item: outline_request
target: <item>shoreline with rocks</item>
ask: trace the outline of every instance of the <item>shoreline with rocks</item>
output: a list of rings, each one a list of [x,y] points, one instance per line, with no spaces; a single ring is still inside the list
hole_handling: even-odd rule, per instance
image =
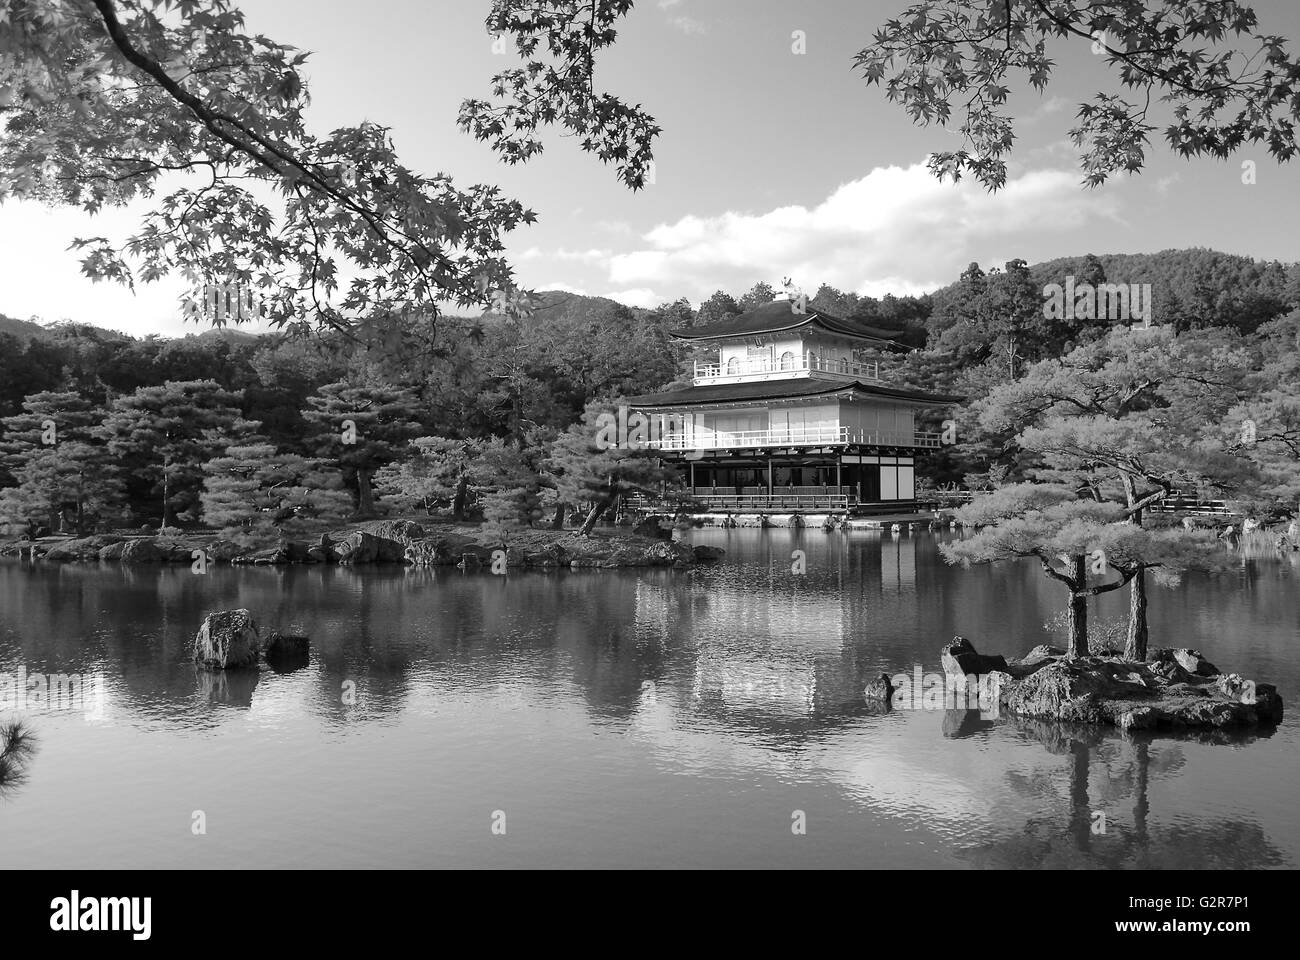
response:
[[[1041,644],[1019,659],[1007,660],[1001,655],[981,655],[969,640],[958,636],[940,650],[944,674],[951,678],[986,677],[996,693],[997,706],[1016,717],[1113,726],[1123,730],[1235,729],[1278,725],[1283,719],[1283,702],[1274,685],[1250,681],[1237,673],[1224,673],[1194,648],[1152,648],[1144,661],[1130,660],[1116,650],[1100,650],[1095,654],[1070,658],[1059,648]]]
[[[207,533],[159,536],[102,534],[85,537],[35,541],[11,541],[0,545],[0,555],[50,563],[98,562],[134,565],[194,563],[265,566],[300,564],[334,564],[350,566],[380,564],[489,570],[518,569],[653,567],[683,568],[719,560],[725,551],[713,546],[694,546],[671,538],[671,530],[635,531],[582,536],[572,530],[525,529],[511,532],[507,544],[477,526],[440,523],[427,525],[411,520],[375,520],[323,533],[315,540],[283,539],[274,547],[251,547]]]

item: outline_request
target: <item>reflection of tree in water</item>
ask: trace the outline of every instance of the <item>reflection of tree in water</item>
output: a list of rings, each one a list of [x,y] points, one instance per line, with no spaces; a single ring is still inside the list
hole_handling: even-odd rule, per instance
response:
[[[1029,819],[1020,832],[960,850],[957,854],[981,868],[1108,869],[1254,869],[1285,864],[1285,855],[1269,841],[1258,823],[1222,818],[1197,824],[1177,824],[1153,828],[1149,823],[1150,805],[1148,791],[1151,780],[1173,776],[1186,766],[1186,758],[1177,744],[1178,739],[1220,744],[1252,742],[1256,733],[1190,732],[1177,737],[1123,736],[1107,728],[1018,719],[1013,721],[1018,731],[1044,745],[1050,754],[1065,758],[1063,779],[1060,767],[1037,770],[1027,776],[1014,770],[1006,775],[1009,785],[1019,796],[1048,802],[1058,813]],[[1105,812],[1106,833],[1094,834],[1094,811]],[[1130,800],[1131,824],[1122,820],[1120,803]]]
[[[4,796],[25,782],[28,774],[28,767],[36,749],[35,737],[29,726],[20,721],[15,721],[0,727],[0,796]]]

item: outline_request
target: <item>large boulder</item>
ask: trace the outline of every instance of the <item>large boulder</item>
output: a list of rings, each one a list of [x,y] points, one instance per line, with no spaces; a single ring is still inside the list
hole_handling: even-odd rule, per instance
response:
[[[570,562],[567,553],[563,547],[556,543],[551,543],[539,550],[524,553],[524,563],[528,566],[534,566],[548,568],[566,565]]]
[[[1281,722],[1283,711],[1283,703],[1273,684],[1257,684],[1249,681],[1237,674],[1223,674],[1216,677],[1208,686],[1208,690],[1226,699],[1252,706],[1260,721]]]
[[[1025,656],[1016,660],[1012,660],[1007,663],[1006,672],[1015,678],[1022,678],[1028,676],[1057,659],[1066,655],[1063,649],[1044,644],[1033,647]]]
[[[1165,674],[1175,674],[1179,671],[1171,671],[1166,665],[1172,664],[1177,666],[1182,675],[1205,677],[1211,677],[1219,675],[1221,671],[1206,659],[1199,651],[1187,648],[1153,648],[1148,651],[1147,659],[1153,664],[1165,667],[1160,671]]]
[[[384,520],[371,523],[361,528],[361,532],[369,535],[376,540],[374,563],[405,563],[407,548],[414,542],[424,539],[426,535],[424,528],[418,523],[408,520]]]
[[[639,544],[623,542],[616,546],[611,553],[600,560],[599,566],[606,568],[631,567],[668,563],[673,561],[663,559],[661,554],[656,554],[652,557],[647,550],[643,549]]]
[[[1148,666],[1152,673],[1160,678],[1168,684],[1180,684],[1190,682],[1194,677],[1172,658],[1167,660],[1157,660],[1149,662]]]
[[[291,540],[282,540],[279,547],[279,551],[286,563],[310,563],[319,562],[310,552],[311,548],[306,542]]]
[[[722,548],[708,545],[694,545],[692,548],[695,562],[714,562],[720,559],[724,556],[726,551]]]
[[[982,655],[977,652],[969,640],[959,636],[941,648],[941,662],[945,673],[951,676],[983,675],[996,671],[1008,672],[1008,665],[1002,655]]]
[[[361,529],[366,532],[380,538],[406,543],[416,540],[424,539],[427,535],[425,530],[419,523],[408,520],[382,520],[365,525]]]
[[[379,555],[380,543],[379,539],[368,533],[361,531],[356,531],[340,541],[333,543],[333,549],[334,555],[339,563],[352,565],[373,563],[377,561]]]
[[[1218,676],[1221,672],[1198,651],[1184,648],[1173,650],[1173,659],[1189,673],[1198,676],[1209,677]]]
[[[384,537],[374,537],[376,544],[375,563],[404,563],[408,542]]]
[[[260,630],[249,611],[243,608],[209,614],[204,620],[194,640],[193,660],[208,667],[220,670],[256,666],[263,647],[263,641]]]
[[[695,561],[693,548],[688,544],[678,541],[660,541],[651,545],[643,551],[646,563],[653,566],[664,565],[692,565]]]
[[[237,558],[251,552],[249,548],[245,547],[230,539],[218,539],[207,544],[204,548],[210,562],[231,562]]]
[[[158,552],[160,562],[167,563],[189,563],[193,560],[192,552],[195,548],[184,542],[173,539],[160,539],[154,542]]]
[[[118,559],[125,564],[149,564],[162,562],[162,554],[154,540],[150,538],[137,538],[126,541]]]
[[[102,547],[98,554],[99,561],[120,562],[121,558],[126,546],[126,542],[109,543]]]
[[[89,537],[64,541],[51,545],[44,554],[43,559],[52,562],[76,562],[96,560],[104,547],[120,543],[122,538],[109,535],[97,535]]]
[[[864,692],[864,698],[871,703],[889,703],[894,693],[891,677],[885,673],[880,673],[877,678],[868,683]]]
[[[493,554],[501,547],[491,547],[481,544],[467,543],[454,546],[456,565],[464,570],[486,567],[490,567],[493,561]]]
[[[404,550],[404,559],[407,563],[418,566],[430,566],[453,565],[457,562],[458,557],[450,548],[446,540],[442,538],[424,538],[415,540],[407,544]]]
[[[1133,696],[1140,688],[1145,694],[1146,686],[1139,683],[1123,686],[1129,680],[1116,678],[1117,672],[1108,661],[1062,659],[1051,662],[1003,692],[1003,700],[1010,710],[1020,715],[1083,722],[1105,722],[1107,718],[1098,706],[1101,700]]]

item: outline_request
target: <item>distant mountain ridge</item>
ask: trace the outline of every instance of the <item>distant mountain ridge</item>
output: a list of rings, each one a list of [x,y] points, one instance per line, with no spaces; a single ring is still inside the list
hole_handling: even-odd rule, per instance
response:
[[[21,340],[26,341],[36,337],[43,337],[48,336],[48,330],[43,326],[35,322],[22,320],[0,314],[0,334],[7,334],[17,337]]]
[[[1135,254],[1105,254],[1062,257],[1030,265],[1029,270],[1035,285],[1064,284],[1068,277],[1089,277],[1099,262],[1106,284],[1149,284],[1153,305],[1153,322],[1192,322],[1250,330],[1300,303],[1300,265],[1276,260],[1260,260],[1205,248],[1187,248]],[[936,305],[959,290],[958,280],[931,293]],[[1004,267],[998,263],[981,263],[983,271]]]
[[[1099,261],[1108,283],[1151,283],[1160,316],[1193,315],[1206,321],[1250,328],[1300,302],[1300,265],[1225,253],[1207,248],[1169,249],[1153,253],[1083,255],[1057,258],[1030,265],[1030,273],[1037,284],[1063,283],[1068,276],[1087,276],[1093,259]],[[611,298],[560,291],[544,291],[537,295],[537,318],[543,322],[597,326],[607,319],[615,329],[630,318],[644,316],[648,310],[623,304]],[[24,341],[53,337],[58,328],[0,315],[0,334],[10,334]],[[253,342],[272,334],[260,334],[228,327],[202,330],[188,336],[224,339],[231,342]],[[938,302],[958,288],[958,278],[928,295]],[[501,319],[489,310],[481,316],[489,325]],[[980,263],[985,271],[1003,266],[997,262]]]

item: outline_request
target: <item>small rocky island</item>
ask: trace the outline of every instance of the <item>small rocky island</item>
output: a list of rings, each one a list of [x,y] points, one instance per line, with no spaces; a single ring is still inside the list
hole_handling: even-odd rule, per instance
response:
[[[584,537],[573,531],[528,528],[512,532],[507,543],[483,528],[468,525],[430,524],[401,519],[373,521],[321,534],[315,541],[283,540],[274,546],[253,549],[230,539],[214,539],[211,534],[181,534],[165,536],[102,535],[52,541],[13,541],[0,548],[0,553],[49,562],[101,561],[128,564],[193,563],[201,550],[204,562],[256,565],[309,564],[332,563],[346,565],[395,564],[490,569],[496,561],[510,568],[601,568],[661,566],[681,568],[721,558],[721,548],[691,545],[671,538],[671,530],[642,525],[633,530]]]
[[[1042,644],[1017,661],[979,654],[969,640],[959,636],[941,649],[943,668],[948,677],[988,676],[1001,708],[1017,716],[1116,726],[1125,730],[1250,727],[1280,723],[1283,713],[1283,702],[1274,685],[1250,681],[1237,674],[1222,672],[1196,650],[1163,648],[1150,650],[1147,661],[1133,661],[1114,651],[1101,651],[1097,655],[1069,658],[1059,649]]]

